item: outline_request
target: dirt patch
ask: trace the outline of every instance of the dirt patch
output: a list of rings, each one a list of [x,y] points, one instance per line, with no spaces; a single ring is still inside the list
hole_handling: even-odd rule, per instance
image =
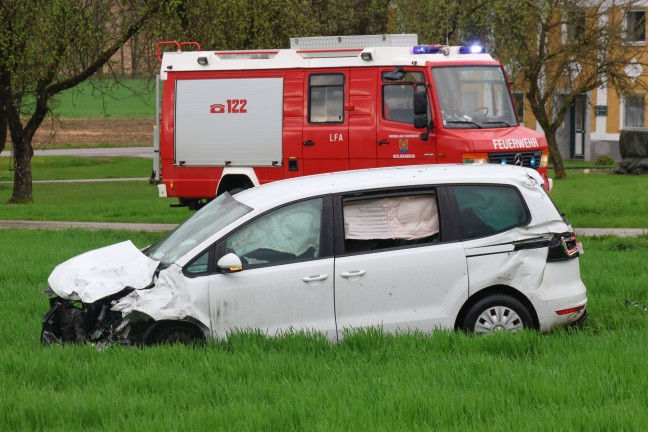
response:
[[[154,118],[61,118],[54,121],[48,118],[36,133],[33,144],[35,149],[45,149],[71,147],[113,147],[146,146],[152,145]]]

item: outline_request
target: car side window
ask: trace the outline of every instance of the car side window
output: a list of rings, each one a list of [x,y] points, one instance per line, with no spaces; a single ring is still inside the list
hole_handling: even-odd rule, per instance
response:
[[[191,262],[185,267],[183,271],[186,275],[190,277],[204,275],[208,274],[209,268],[209,263],[211,254],[210,249]]]
[[[465,186],[455,186],[451,188],[451,193],[455,199],[463,229],[462,234],[463,238],[468,239],[482,237],[490,235],[528,224],[530,216],[522,197],[515,188],[507,186],[481,185],[467,185]]]
[[[342,200],[344,228],[344,253],[353,253],[367,251],[372,251],[412,245],[433,243],[439,241],[439,218],[436,197],[433,193]]]
[[[235,253],[241,260],[245,269],[257,268],[273,265],[279,265],[321,257],[321,242],[323,206],[323,198],[318,198],[292,204],[272,211],[253,221],[227,238],[225,244],[226,253]]]

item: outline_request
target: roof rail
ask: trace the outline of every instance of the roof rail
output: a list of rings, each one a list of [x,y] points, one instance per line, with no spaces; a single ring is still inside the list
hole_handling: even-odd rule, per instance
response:
[[[166,51],[162,51],[162,47],[168,45],[176,47],[175,52],[182,52],[182,46],[193,46],[197,49],[191,51],[201,51],[200,43],[196,42],[187,42],[167,41],[163,41],[158,43],[157,50],[157,58],[160,63],[162,60],[162,56],[163,52],[168,52]]]

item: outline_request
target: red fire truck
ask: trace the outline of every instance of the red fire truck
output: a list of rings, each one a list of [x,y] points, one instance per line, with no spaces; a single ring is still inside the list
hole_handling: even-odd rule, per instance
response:
[[[186,43],[166,42],[174,51],[158,52],[161,63],[162,99],[158,101],[153,178],[158,181],[159,195],[179,198],[178,206],[200,207],[203,203],[226,191],[232,193],[264,183],[292,177],[343,170],[410,164],[469,163],[515,164],[535,168],[547,180],[548,151],[545,136],[520,125],[503,66],[478,46],[419,45],[416,35],[386,35],[291,38],[291,48],[243,51],[181,51]]]

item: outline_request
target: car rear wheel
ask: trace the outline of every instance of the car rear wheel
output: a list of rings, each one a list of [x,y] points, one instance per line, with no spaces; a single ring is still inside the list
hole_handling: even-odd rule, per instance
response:
[[[144,337],[146,345],[184,344],[186,345],[195,343],[204,340],[204,335],[196,328],[188,324],[180,323],[167,323],[152,329]]]
[[[499,332],[516,332],[525,329],[534,328],[533,320],[529,311],[521,302],[513,297],[502,294],[496,294],[484,298],[480,300],[471,307],[466,315],[461,326],[463,330],[481,334],[487,334]]]

